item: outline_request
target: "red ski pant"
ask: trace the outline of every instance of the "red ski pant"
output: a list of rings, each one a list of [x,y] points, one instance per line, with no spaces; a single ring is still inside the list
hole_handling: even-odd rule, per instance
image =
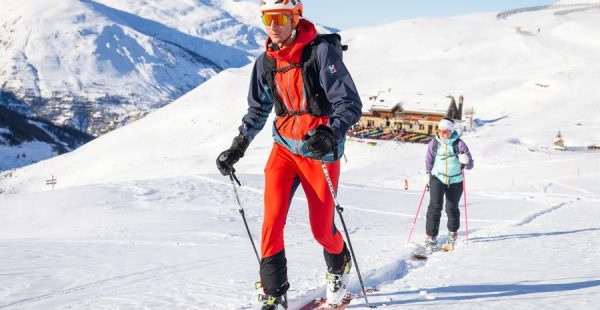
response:
[[[328,253],[337,254],[342,253],[344,242],[341,234],[336,228],[334,222],[334,202],[321,165],[321,161],[294,154],[281,145],[275,143],[265,169],[264,220],[262,230],[261,255],[264,258],[275,255],[284,249],[284,228],[289,207],[295,189],[299,181],[306,195],[308,201],[309,219],[312,232],[315,239]],[[340,169],[339,161],[325,164],[337,192],[337,187]]]

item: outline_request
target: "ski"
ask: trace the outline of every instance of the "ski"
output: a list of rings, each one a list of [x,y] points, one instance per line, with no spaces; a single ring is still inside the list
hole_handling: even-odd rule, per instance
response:
[[[326,298],[319,298],[312,301],[299,309],[302,310],[311,310],[332,309],[346,309],[346,307],[350,302],[352,298],[351,296],[349,297],[345,297],[340,304],[336,307],[331,307],[331,306],[327,304],[327,302]]]
[[[413,254],[413,258],[420,260],[424,260],[428,259],[431,254],[430,254],[423,252],[416,252],[414,253]]]
[[[414,252],[413,254],[413,258],[419,260],[427,260],[430,256],[436,252],[442,251],[443,252],[450,252],[454,251],[454,247],[455,248],[453,244],[445,244],[441,246],[443,247],[437,249],[430,253],[424,250]]]
[[[413,252],[412,257],[413,259],[420,260],[426,260],[434,253],[438,251],[440,251],[440,249],[439,247],[435,247],[432,252],[428,251],[425,247],[421,246],[420,246]]]
[[[327,304],[327,298],[318,298],[302,306],[299,310],[315,310],[332,309],[341,310],[345,309],[350,303],[352,299],[359,298],[363,298],[362,294],[355,294],[348,291],[346,295],[342,300],[340,304],[335,307]],[[377,289],[373,288],[366,288],[365,290],[366,294],[378,291]]]

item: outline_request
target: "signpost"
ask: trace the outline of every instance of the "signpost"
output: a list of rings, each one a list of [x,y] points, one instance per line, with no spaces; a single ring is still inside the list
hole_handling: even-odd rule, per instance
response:
[[[55,188],[53,187],[57,184],[57,180],[53,175],[52,178],[48,180],[46,180],[46,185],[50,185],[52,186],[52,190]]]

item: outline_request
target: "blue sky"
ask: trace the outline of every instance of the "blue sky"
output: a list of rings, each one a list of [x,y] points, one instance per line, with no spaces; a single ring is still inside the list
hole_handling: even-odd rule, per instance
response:
[[[334,27],[342,30],[354,27],[378,25],[404,19],[423,17],[434,17],[455,16],[481,12],[496,12],[508,9],[549,4],[557,2],[553,0],[302,0],[305,8],[305,16],[311,20],[324,25]]]

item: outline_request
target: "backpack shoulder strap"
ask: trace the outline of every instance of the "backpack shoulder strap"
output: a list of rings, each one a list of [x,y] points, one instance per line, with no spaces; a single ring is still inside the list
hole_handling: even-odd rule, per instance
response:
[[[458,145],[461,140],[462,139],[458,138],[452,144],[453,152],[454,150],[454,155],[458,155],[459,153],[459,149]],[[439,146],[439,142],[435,137],[433,140],[432,150],[435,157],[436,153],[437,155],[437,150]]]
[[[275,59],[267,55],[265,51],[263,59],[263,75],[267,82],[267,86],[268,86],[272,93],[272,100],[275,110],[276,115],[279,116],[286,115],[287,111],[284,105],[277,94],[275,87],[275,74],[276,68]]]
[[[320,81],[320,73],[321,69],[318,60],[318,46],[325,40],[319,35],[303,49],[302,64],[302,73],[305,91],[309,105],[309,111],[312,115],[319,116],[329,115],[333,110],[331,104],[327,99],[325,92],[321,86]]]
[[[462,139],[458,138],[453,142],[453,145],[452,143],[454,154],[457,155],[459,154],[459,149],[458,145],[461,140]]]
[[[435,156],[436,156],[438,147],[439,147],[439,143],[437,139],[435,138],[434,137],[432,144],[433,142],[432,147],[432,151],[434,155]]]

